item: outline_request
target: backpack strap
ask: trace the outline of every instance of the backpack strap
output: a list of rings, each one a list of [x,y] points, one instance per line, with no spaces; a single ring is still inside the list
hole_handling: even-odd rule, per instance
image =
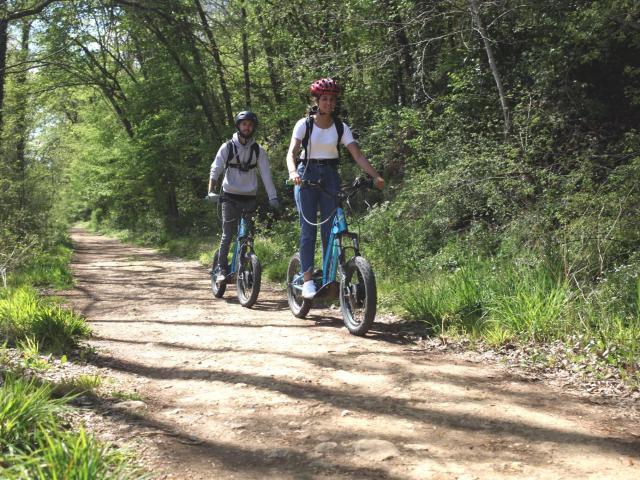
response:
[[[248,171],[254,168],[256,168],[260,151],[259,143],[255,142],[253,143],[250,149],[248,165],[244,165],[240,162],[237,156],[237,148],[231,139],[226,143],[227,147],[227,157],[225,165],[225,171],[229,168],[236,168],[242,171]],[[231,161],[235,159],[235,163]]]
[[[225,164],[225,171],[229,168],[231,160],[237,155],[236,149],[234,144],[232,140],[228,140],[226,143],[227,149],[227,158]]]
[[[251,169],[256,167],[257,165],[258,160],[260,152],[260,147],[258,143],[254,142],[251,147],[251,149],[249,163],[247,166],[247,168]],[[255,162],[254,160],[255,157]]]
[[[340,147],[341,141],[344,131],[344,124],[341,119],[334,115],[333,120],[334,118],[334,123],[338,136],[337,143],[338,159],[340,156]]]
[[[302,147],[304,150],[304,158],[303,162],[306,164],[309,158],[309,153],[308,146],[311,135],[313,129],[314,121],[312,116],[308,115],[305,120],[305,125],[306,127],[304,136],[301,143]],[[300,163],[300,159],[298,157],[296,160],[296,165]]]

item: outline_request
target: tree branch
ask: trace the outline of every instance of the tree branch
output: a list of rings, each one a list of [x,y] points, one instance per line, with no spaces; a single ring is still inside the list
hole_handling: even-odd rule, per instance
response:
[[[39,13],[56,0],[44,0],[30,8],[9,13],[5,16],[3,20],[7,21],[11,21],[37,14]]]

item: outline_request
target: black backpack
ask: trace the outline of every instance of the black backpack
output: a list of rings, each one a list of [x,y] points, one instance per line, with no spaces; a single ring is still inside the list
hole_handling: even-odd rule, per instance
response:
[[[227,158],[225,164],[225,171],[229,168],[236,168],[246,173],[252,169],[256,168],[259,155],[259,146],[256,141],[252,144],[250,152],[248,165],[242,164],[239,160],[237,153],[237,149],[232,139],[226,142],[227,148]],[[232,163],[232,159],[237,161]]]
[[[314,120],[311,114],[315,112],[313,111],[305,118],[305,125],[306,127],[305,134],[302,140],[301,145],[305,152],[304,157],[304,163],[308,162],[308,150],[307,148],[314,124]],[[344,131],[344,125],[341,119],[334,115],[333,116],[334,123],[337,131],[338,137],[337,142],[338,158],[340,154],[340,149],[339,149],[341,141]],[[300,161],[298,158],[298,164]]]

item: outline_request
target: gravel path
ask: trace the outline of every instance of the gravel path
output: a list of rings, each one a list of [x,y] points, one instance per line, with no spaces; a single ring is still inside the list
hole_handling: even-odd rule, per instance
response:
[[[339,310],[314,311],[305,321],[293,317],[287,307],[285,291],[266,284],[254,309],[243,309],[235,300],[233,287],[219,300],[212,297],[206,270],[197,263],[164,257],[149,249],[131,246],[77,229],[72,232],[76,252],[72,266],[78,287],[65,295],[78,311],[86,315],[95,333],[91,342],[97,353],[92,361],[113,381],[137,391],[143,401],[120,404],[116,413],[111,406],[95,406],[96,413],[109,419],[106,435],[134,448],[159,478],[192,479],[447,479],[562,478],[636,480],[640,478],[640,429],[637,409],[588,401],[542,381],[531,382],[473,354],[434,353],[422,350],[405,339],[392,324],[376,324],[366,339],[350,336],[342,324]]]

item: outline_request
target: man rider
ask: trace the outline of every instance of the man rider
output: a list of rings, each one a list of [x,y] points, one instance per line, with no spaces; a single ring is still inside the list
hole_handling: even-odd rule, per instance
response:
[[[256,208],[257,179],[256,169],[258,169],[272,208],[279,209],[279,203],[276,190],[272,180],[268,156],[264,149],[255,142],[254,134],[258,125],[258,118],[252,111],[242,111],[236,115],[235,122],[236,132],[230,140],[221,145],[211,166],[208,192],[213,193],[219,177],[223,175],[221,200],[222,204],[222,235],[220,240],[219,257],[219,272],[214,281],[221,283],[225,281],[228,270],[228,255],[232,238],[236,230],[242,211],[252,211]]]

